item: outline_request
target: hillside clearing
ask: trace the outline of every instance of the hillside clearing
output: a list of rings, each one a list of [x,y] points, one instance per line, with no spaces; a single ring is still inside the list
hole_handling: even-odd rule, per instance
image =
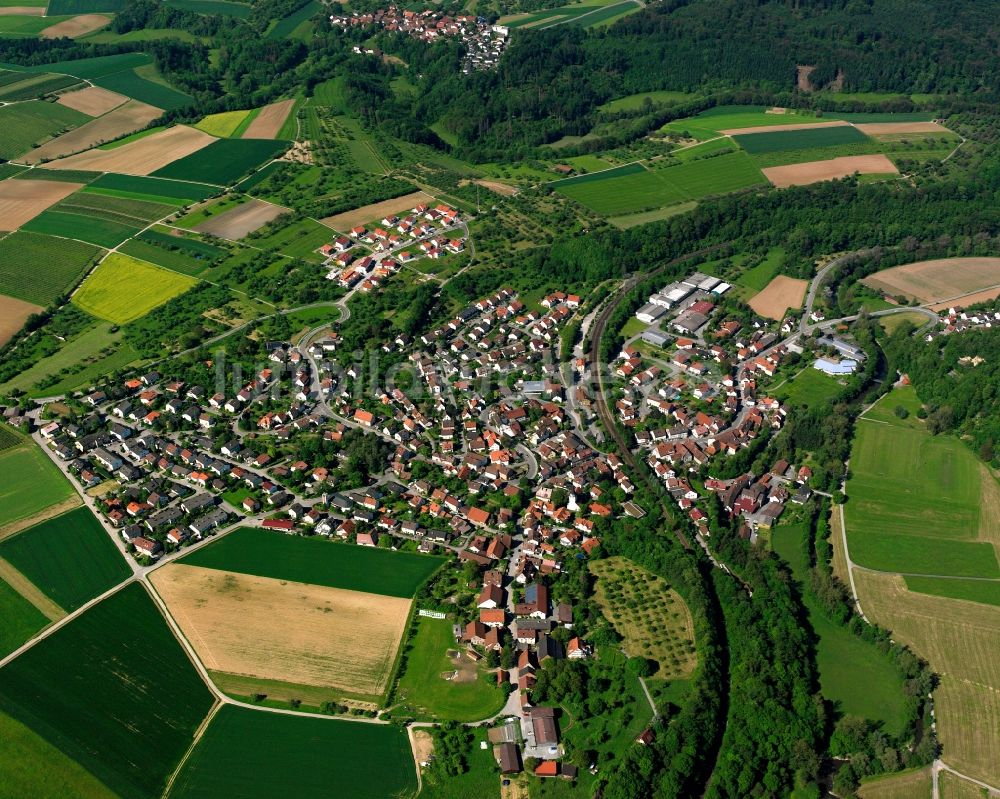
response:
[[[922,304],[939,303],[977,293],[995,289],[1000,283],[1000,257],[977,257],[928,260],[885,269],[868,276],[862,282],[870,287],[895,297],[900,296],[916,300]]]
[[[778,275],[771,280],[765,288],[751,298],[748,304],[758,315],[777,320],[782,320],[790,308],[800,308],[808,288],[808,281],[789,277],[784,275]]]

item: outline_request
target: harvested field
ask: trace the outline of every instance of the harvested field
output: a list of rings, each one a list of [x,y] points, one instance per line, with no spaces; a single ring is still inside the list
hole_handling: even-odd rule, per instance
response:
[[[83,184],[30,180],[10,180],[0,182],[0,229],[11,231],[17,229],[53,205],[81,188]]]
[[[65,37],[74,39],[104,27],[111,21],[110,17],[100,14],[84,14],[56,24],[46,29],[41,32],[42,38],[51,39]]]
[[[849,124],[848,122],[839,120],[833,120],[813,123],[800,123],[784,125],[777,125],[749,127],[721,130],[720,133],[726,135],[736,135],[792,131],[841,126],[845,126]]]
[[[315,686],[326,686],[363,694],[381,694],[385,689],[406,625],[411,600],[173,563],[153,573],[151,580],[207,669]]]
[[[1000,783],[1000,738],[995,734],[1000,725],[1000,664],[995,655],[1000,647],[1000,608],[959,600],[914,593],[906,590],[904,577],[855,569],[855,580],[862,607],[877,623],[892,631],[894,639],[905,643],[928,662],[941,681],[935,693],[935,710],[938,736],[943,746],[943,757],[949,765],[966,774],[992,784]]]
[[[479,179],[471,181],[474,183],[502,196],[515,196],[519,191],[518,187],[505,183],[497,181]]]
[[[193,228],[199,232],[215,235],[225,239],[234,240],[240,239],[264,226],[289,210],[289,209],[257,199],[253,199],[230,210],[209,219]]]
[[[931,799],[932,793],[932,779],[930,767],[893,774],[883,775],[863,781],[857,793],[862,799]]]
[[[92,147],[113,140],[142,128],[163,114],[161,109],[131,99],[123,105],[102,116],[27,153],[22,159],[25,163],[36,164],[44,160],[59,158],[88,150]],[[52,168],[73,168],[53,165]]]
[[[43,16],[45,12],[45,6],[36,7],[32,6],[4,6],[1,13],[5,16]]]
[[[384,217],[389,214],[396,214],[408,210],[421,203],[428,204],[435,199],[424,191],[418,191],[406,195],[361,207],[356,209],[319,220],[323,224],[335,230],[342,231],[347,231],[356,226]]]
[[[94,150],[59,160],[47,165],[53,169],[80,169],[121,173],[135,175],[148,175],[175,161],[190,155],[217,141],[214,137],[193,128],[179,125],[111,150]]]
[[[942,311],[954,307],[961,308],[995,299],[1000,296],[1000,286],[991,289],[964,295],[960,297],[949,301],[937,303],[928,306],[929,310]]]
[[[777,320],[781,320],[789,308],[800,308],[808,286],[808,281],[780,275],[772,279],[768,285],[751,299],[748,304],[755,312],[764,317]]]
[[[926,303],[938,303],[945,308],[961,297],[966,305],[971,302],[982,301],[997,296],[996,290],[1000,285],[1000,258],[983,257],[979,258],[959,258],[930,260],[895,267],[877,272],[862,280],[870,287],[895,297],[900,295]],[[969,295],[986,295],[973,297]]]
[[[295,98],[275,102],[263,107],[241,137],[245,139],[276,139],[285,121],[295,104]]]
[[[87,88],[67,93],[60,96],[56,101],[60,104],[94,117],[100,116],[127,102],[129,98],[96,86],[92,86]]]
[[[846,156],[820,161],[765,168],[761,170],[774,186],[781,188],[843,178],[855,173],[868,174],[899,174],[896,166],[884,154],[870,154],[868,155]]]
[[[0,348],[4,345],[20,330],[24,323],[31,314],[43,311],[43,307],[0,294]]]
[[[874,136],[883,135],[918,133],[937,133],[942,134],[951,132],[937,122],[917,121],[910,121],[908,122],[871,123],[861,123],[854,125],[865,134]]]

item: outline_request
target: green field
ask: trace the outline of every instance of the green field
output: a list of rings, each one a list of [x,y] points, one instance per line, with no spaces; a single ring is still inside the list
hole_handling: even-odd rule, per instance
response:
[[[755,293],[763,290],[778,272],[785,261],[785,250],[780,247],[774,247],[768,251],[765,258],[759,263],[741,273],[735,282],[739,286],[744,287]]]
[[[560,182],[553,187],[559,192],[604,215],[621,215],[684,202],[715,194],[722,194],[765,183],[762,173],[745,152],[734,152],[652,171],[637,172],[618,177],[573,183],[569,185]],[[584,176],[584,178],[601,178],[599,174]]]
[[[18,231],[0,240],[0,293],[40,305],[47,306],[61,296],[77,282],[102,253],[99,248],[81,242],[64,240],[28,232]],[[45,269],[39,269],[38,264],[45,264]]]
[[[167,110],[174,110],[191,105],[194,101],[190,96],[171,87],[142,77],[133,70],[126,69],[95,79],[94,83],[102,87],[128,96],[145,103]]]
[[[40,165],[28,170],[24,170],[15,175],[13,179],[42,180],[55,182],[90,183],[99,177],[101,173],[97,172],[81,170],[59,170],[46,168]]]
[[[697,205],[696,201],[679,203],[650,211],[608,217],[608,221],[613,225],[621,229],[626,229],[651,222],[666,219],[694,209]]]
[[[230,185],[259,165],[283,153],[288,148],[288,143],[283,141],[240,139],[221,139],[186,157],[178,160],[155,172],[154,176],[173,178],[183,180],[195,180],[220,185]]]
[[[495,675],[491,672],[480,672],[474,682],[457,683],[442,679],[442,673],[454,671],[454,663],[447,657],[446,650],[457,648],[452,632],[452,622],[447,620],[418,617],[416,621],[416,633],[408,640],[404,651],[405,665],[396,689],[395,700],[403,706],[406,715],[442,720],[475,721],[492,716],[503,706],[506,697],[495,684]]]
[[[0,792],[10,799],[17,797],[31,797],[37,799],[117,799],[116,795],[73,760],[20,722],[0,712],[0,738],[3,742],[0,752],[0,772],[4,777]]]
[[[535,28],[540,29],[559,24],[575,26],[590,27],[638,9],[638,5],[628,0],[608,0],[604,2],[592,1],[552,8],[523,15],[519,14],[509,18],[503,24],[511,28]]]
[[[107,533],[88,508],[80,507],[65,514],[43,522],[0,542],[0,555],[12,564],[44,593],[66,611],[72,611],[129,577],[131,572],[123,557],[111,541]]]
[[[245,18],[249,16],[252,8],[248,3],[230,2],[226,0],[167,0],[166,5],[180,9],[206,15],[212,15],[216,14],[241,18]]]
[[[469,751],[464,752],[468,768],[463,774],[440,776],[438,772],[427,770],[423,776],[423,788],[418,799],[500,799],[500,784],[498,767],[492,753],[492,745],[482,749],[481,743],[487,742],[487,733],[483,728],[473,729],[474,740]],[[532,788],[540,782],[534,781]],[[550,783],[562,781],[549,780]]]
[[[775,131],[738,135],[732,137],[745,151],[753,155],[774,153],[792,150],[804,150],[872,141],[863,133],[853,126],[841,125],[837,126],[788,131]]]
[[[81,38],[85,43],[104,44],[114,44],[157,41],[167,39],[175,39],[185,42],[198,42],[200,38],[186,31],[170,28],[152,28],[130,31],[126,33],[114,33],[106,28]]]
[[[943,578],[929,577],[905,577],[906,587],[912,591],[944,597],[1000,606],[1000,581]]]
[[[950,436],[931,436],[911,417],[898,421],[891,409],[902,403],[892,393],[878,403],[882,418],[867,415],[858,420],[851,458],[845,514],[851,558],[860,565],[883,571],[933,575],[1000,577],[1000,569],[992,544],[976,540],[981,524],[988,524],[990,519],[980,519],[980,470],[976,458],[960,440]]]
[[[160,796],[168,777],[190,745],[194,732],[212,705],[212,697],[143,587],[135,582],[67,624],[0,670],[0,707],[82,765],[124,799]]]
[[[442,558],[341,544],[320,539],[284,535],[256,528],[242,528],[207,546],[200,549],[181,559],[187,565],[239,572],[253,575],[406,598],[412,597],[418,588],[443,562]]]
[[[185,251],[177,249],[170,249],[141,238],[136,238],[128,241],[118,248],[118,252],[192,277],[198,277],[209,268],[209,263],[204,260],[199,260]]]
[[[0,36],[7,38],[35,38],[46,28],[70,18],[66,16],[48,17],[13,15],[7,16],[0,15]]]
[[[131,68],[152,63],[151,57],[143,53],[125,53],[115,55],[103,56],[56,62],[34,67],[22,67],[27,72],[47,72],[68,74],[83,79],[93,79]],[[51,0],[48,11],[49,14],[77,14],[94,12],[73,10],[68,7],[76,4],[89,5],[118,5],[123,8],[126,0]]]
[[[232,136],[250,114],[250,110],[242,110],[217,113],[205,117],[193,126],[213,136],[222,138]]]
[[[323,6],[318,0],[311,0],[291,14],[281,19],[267,32],[266,37],[270,39],[286,38],[295,34],[300,25],[306,22],[322,10]]]
[[[775,552],[790,564],[793,576],[799,583],[810,626],[817,637],[816,656],[823,696],[834,702],[839,713],[859,716],[881,722],[890,735],[902,734],[905,723],[905,699],[903,682],[889,657],[880,653],[874,644],[867,643],[844,627],[833,622],[825,614],[820,604],[807,589],[809,582],[809,573],[803,545],[804,524],[777,525],[772,531],[772,545]],[[863,680],[858,679],[859,674],[865,675]]]
[[[397,726],[354,723],[336,719],[284,715],[228,706],[220,709],[177,777],[170,795],[179,799],[216,799],[220,797],[264,798],[284,795],[298,799],[308,799],[335,795],[360,799],[382,799],[411,796],[416,793],[415,765],[406,733]]]
[[[10,73],[2,77],[14,76],[17,80],[4,84],[0,91],[0,101],[10,102],[40,98],[47,94],[79,83],[78,79],[64,75],[55,75],[48,73],[34,74]],[[46,23],[43,27],[47,27],[53,23],[52,18],[27,17],[4,18],[0,17],[0,20],[20,19],[25,20],[36,20]],[[11,35],[5,31],[3,35]]]
[[[833,376],[824,373],[817,369],[807,366],[800,372],[783,384],[771,390],[772,394],[782,401],[786,401],[795,406],[806,406],[811,408],[828,403],[842,391],[843,387]]]
[[[700,139],[714,138],[720,135],[718,131],[754,127],[765,127],[818,122],[823,120],[807,112],[797,112],[790,110],[784,114],[767,114],[765,106],[716,106],[695,116],[669,122],[660,129],[661,132],[675,134],[686,133],[693,138]]]
[[[9,160],[24,154],[34,145],[85,123],[91,118],[72,109],[53,103],[32,100],[0,107],[0,127],[3,131],[3,135],[0,139],[0,158]]]
[[[0,657],[4,657],[16,649],[49,623],[48,619],[33,605],[16,591],[6,582],[0,579],[0,616],[3,620],[0,630]],[[0,765],[0,773],[2,773],[2,765]]]
[[[100,12],[115,12],[123,10],[127,4],[127,0],[50,0],[47,13],[51,15],[56,14],[86,14]]]
[[[0,474],[4,475],[0,483],[0,526],[30,517],[74,495],[73,488],[47,456],[34,443],[26,442],[22,445],[0,451]]]
[[[155,178],[114,174],[104,174],[88,186],[88,192],[98,192],[120,197],[127,197],[174,205],[181,205],[206,199],[214,194],[216,190],[203,184]]]
[[[111,253],[87,278],[73,297],[73,301],[78,307],[99,318],[120,324],[126,323],[142,317],[150,311],[193,287],[197,281],[191,278],[118,253]]]
[[[284,227],[269,236],[263,237],[254,237],[250,240],[253,246],[268,249],[275,249],[283,254],[317,263],[322,263],[324,259],[315,251],[321,246],[331,241],[331,233],[330,229],[311,219],[304,219]]]
[[[84,214],[59,212],[55,207],[30,220],[21,230],[86,242],[108,249],[115,247],[139,231],[144,225],[136,223],[132,224],[106,219],[90,219]]]
[[[177,235],[173,232],[167,233],[165,228],[161,230],[155,227],[142,233],[138,239],[166,247],[177,247],[193,257],[209,259],[214,259],[227,253],[227,249],[186,236]]]
[[[63,200],[53,208],[61,212],[77,214],[92,219],[105,219],[126,224],[133,224],[143,227],[150,222],[166,217],[175,211],[175,205],[135,198],[115,196],[101,191],[93,191],[89,186]]]
[[[550,186],[558,190],[571,187],[637,174],[644,174],[647,170],[639,163],[632,163],[621,166],[602,170],[550,182]]]
[[[25,171],[27,168],[22,166],[9,163],[0,164],[0,180],[4,180]]]

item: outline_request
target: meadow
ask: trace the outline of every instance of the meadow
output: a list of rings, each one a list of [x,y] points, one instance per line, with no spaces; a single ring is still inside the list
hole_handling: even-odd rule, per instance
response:
[[[857,795],[862,799],[932,799],[932,778],[929,766],[921,769],[913,769],[898,773],[893,773],[869,779],[864,780],[857,791]],[[954,799],[942,792],[941,796],[947,799]]]
[[[598,110],[611,113],[622,111],[635,110],[643,107],[648,99],[650,105],[676,104],[694,98],[693,94],[687,92],[662,90],[635,94],[616,99],[599,106]]]
[[[597,171],[550,182],[550,186],[558,190],[567,187],[575,186],[636,174],[644,174],[647,170],[638,162],[616,167]]]
[[[103,193],[112,196],[143,200],[173,205],[181,205],[206,199],[216,193],[213,188],[204,184],[146,177],[115,174],[105,174],[92,182],[87,188],[87,192]]]
[[[405,731],[397,726],[354,723],[335,719],[284,715],[225,706],[214,717],[175,781],[171,793],[175,799],[215,799],[220,796],[236,796],[252,799],[285,795],[305,799],[330,796],[331,792],[360,799],[382,799],[386,797],[411,796],[416,793],[415,765]]]
[[[26,441],[24,444],[3,450],[0,454],[0,474],[4,475],[0,483],[0,526],[26,519],[56,504],[75,496],[72,486],[45,454],[32,442]]]
[[[56,206],[26,223],[21,229],[25,231],[84,242],[108,249],[116,247],[139,231],[145,225],[137,222],[120,221],[121,219],[90,217],[86,212],[62,211]]]
[[[131,572],[123,557],[111,541],[103,528],[88,508],[82,507],[40,523],[0,542],[0,556],[8,561],[44,593],[64,609],[71,612],[129,577]]]
[[[0,773],[4,774],[3,794],[8,797],[31,797],[35,799],[64,799],[69,796],[78,799],[118,799],[115,794],[77,763],[22,723],[0,711],[0,739],[4,744],[0,749]]]
[[[270,235],[258,237],[252,234],[250,241],[254,246],[269,249],[275,249],[283,254],[320,264],[325,259],[315,251],[321,246],[330,242],[332,235],[330,229],[310,219],[303,219],[291,225],[281,227]]]
[[[933,436],[908,424],[863,416],[857,424],[851,459],[851,476],[847,484],[848,501],[845,513],[851,558],[860,565],[884,571],[932,575],[1000,577],[1000,568],[992,544],[976,539],[987,518],[980,519],[980,470],[974,454],[958,439],[948,436]],[[897,404],[891,394],[875,407],[885,406],[883,413]]]
[[[67,624],[0,669],[0,709],[22,722],[93,774],[124,799],[159,796],[212,703],[212,697],[143,587],[134,582]]]
[[[293,36],[301,31],[300,27],[324,8],[318,0],[311,0],[300,8],[289,15],[281,19],[267,32],[266,37],[270,39],[284,38]]]
[[[856,128],[848,125],[835,126],[787,131],[770,131],[750,134],[736,135],[732,137],[745,151],[753,155],[767,154],[790,150],[805,150],[872,141]]]
[[[49,619],[5,581],[0,578],[0,616],[3,620],[0,630],[0,657],[4,657],[19,647],[49,623]]]
[[[190,565],[332,587],[411,599],[419,586],[443,563],[443,558],[341,544],[316,538],[283,535],[256,528],[241,528],[219,540],[184,557],[180,562]]]
[[[45,306],[60,297],[80,279],[101,254],[102,250],[89,244],[18,231],[0,240],[0,293]],[[37,268],[38,264],[45,264],[45,270]]]
[[[73,296],[72,301],[79,307],[97,317],[119,324],[123,324],[139,318],[171,299],[183,293],[195,285],[196,280],[119,253],[112,253],[92,272]]]
[[[230,185],[262,163],[279,155],[287,149],[288,142],[269,140],[235,139],[221,139],[186,157],[178,160],[154,172],[154,176],[197,181],[222,185]]]
[[[127,0],[50,0],[47,13],[51,15],[56,14],[86,14],[100,12],[115,12],[123,10],[127,4]]]
[[[1000,606],[1000,581],[908,576],[904,579],[907,589],[913,592],[992,605]]]
[[[834,377],[814,368],[810,365],[805,367],[797,374],[782,384],[770,390],[772,395],[795,406],[804,406],[812,408],[825,404],[837,396],[844,387]]]
[[[685,134],[695,139],[702,140],[718,137],[721,131],[753,127],[765,127],[795,124],[810,124],[824,121],[809,113],[789,110],[782,114],[767,114],[765,106],[716,106],[695,116],[669,122],[660,128],[660,132],[675,135]]]
[[[495,674],[479,669],[469,662],[475,680],[461,682],[442,679],[442,675],[456,670],[455,662],[446,652],[458,649],[452,633],[452,622],[448,620],[418,617],[415,623],[415,632],[406,643],[404,651],[405,662],[393,699],[403,707],[394,712],[419,717],[447,721],[476,721],[491,716],[503,706],[506,697],[496,685]]]
[[[195,101],[190,96],[166,85],[149,80],[141,76],[135,70],[125,69],[95,79],[94,83],[106,89],[114,91],[144,103],[166,110],[174,110],[191,105]]]
[[[138,225],[140,229],[150,222],[163,218],[171,214],[176,209],[172,205],[140,199],[120,197],[89,191],[89,187],[68,197],[55,206],[53,210],[84,216],[90,219],[98,219],[119,222],[123,224]]]
[[[0,107],[0,128],[5,133],[0,140],[0,159],[14,159],[31,149],[33,145],[58,134],[88,122],[90,118],[82,113],[58,104],[33,100]]]
[[[79,82],[75,77],[45,73],[37,74],[31,74],[15,73],[17,80],[3,85],[0,89],[0,101],[9,102],[39,98],[47,94],[73,85]],[[3,21],[8,22],[13,19],[28,20],[35,20],[41,22],[43,28],[53,23],[52,18],[33,17],[0,17]],[[4,31],[4,35],[9,35],[8,31]]]
[[[816,638],[816,657],[821,689],[824,697],[833,702],[838,713],[858,716],[881,722],[890,736],[903,733],[906,720],[904,684],[891,659],[879,652],[875,645],[864,641],[844,627],[831,621],[808,588],[810,583],[809,568],[803,548],[804,523],[777,525],[771,533],[773,551],[790,565],[793,577],[799,584],[809,623]],[[857,674],[865,674],[864,680],[858,680]]]
[[[248,3],[231,2],[227,0],[167,0],[166,5],[183,10],[192,11],[199,14],[212,15],[232,16],[240,18],[245,18],[249,16],[252,8]]]

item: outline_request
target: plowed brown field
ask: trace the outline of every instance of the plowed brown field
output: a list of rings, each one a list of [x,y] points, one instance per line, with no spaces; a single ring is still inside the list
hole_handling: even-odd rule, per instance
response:
[[[98,117],[125,103],[129,99],[124,96],[96,86],[92,86],[87,88],[61,95],[57,100],[57,103],[93,117]]]
[[[855,173],[868,174],[897,174],[899,169],[883,154],[848,156],[819,161],[765,168],[761,170],[773,185],[780,188],[798,185],[807,185],[812,183],[846,177]]]
[[[52,205],[70,195],[84,184],[77,183],[67,183],[39,180],[5,180],[0,183],[0,230],[13,231],[40,214]]]
[[[60,158],[75,153],[81,153],[93,147],[139,130],[162,115],[162,109],[132,100],[104,115],[37,148],[30,150],[22,159],[25,163],[36,164],[48,159]]]
[[[288,116],[295,104],[295,99],[289,99],[276,102],[263,107],[256,117],[248,126],[242,137],[246,139],[275,139]]]
[[[190,127],[179,125],[109,150],[92,150],[50,163],[48,168],[115,172],[143,176],[162,168],[176,160],[188,156],[215,141],[215,137]]]

